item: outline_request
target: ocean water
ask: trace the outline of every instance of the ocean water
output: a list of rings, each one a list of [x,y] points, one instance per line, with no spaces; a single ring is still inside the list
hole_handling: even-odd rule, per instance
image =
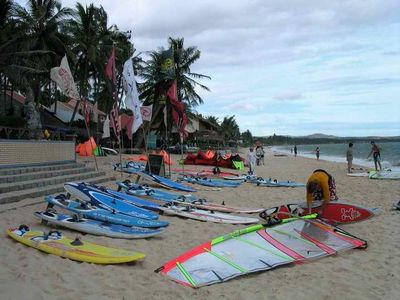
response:
[[[320,159],[338,162],[346,162],[346,152],[348,148],[348,144],[312,144],[308,145],[297,145],[298,155],[311,158],[316,158],[315,150],[318,146],[320,149]],[[390,168],[400,170],[400,142],[386,142],[382,143],[376,142],[381,148],[381,163],[383,168]],[[370,143],[353,143],[353,164],[369,167],[374,167],[372,156],[367,160],[367,157],[371,150],[371,146]],[[276,146],[272,149],[282,152],[290,154],[294,145],[289,146]]]

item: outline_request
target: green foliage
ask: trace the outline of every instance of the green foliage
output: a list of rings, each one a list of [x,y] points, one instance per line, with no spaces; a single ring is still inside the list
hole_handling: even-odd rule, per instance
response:
[[[59,66],[62,57],[66,54],[76,84],[81,97],[93,102],[98,102],[98,109],[109,112],[114,102],[113,91],[122,99],[122,73],[124,61],[132,57],[136,74],[141,76],[145,81],[138,86],[141,100],[146,104],[153,104],[153,120],[162,126],[163,109],[166,104],[168,111],[168,130],[171,130],[171,108],[165,94],[175,79],[177,83],[178,99],[186,104],[185,109],[189,112],[195,107],[203,103],[203,99],[196,92],[196,87],[207,91],[210,89],[197,80],[211,77],[191,71],[192,66],[200,57],[200,52],[195,46],[185,47],[183,38],[169,38],[167,49],[161,48],[149,53],[149,59],[145,61],[137,55],[133,56],[135,52],[134,46],[130,41],[130,32],[121,32],[116,25],[109,25],[107,13],[102,6],[76,4],[74,9],[62,6],[60,0],[28,0],[24,6],[12,1],[0,0],[0,91],[5,87],[25,94],[28,89],[32,89],[36,103],[48,106],[58,100],[65,100],[49,77],[50,68]],[[116,53],[117,86],[113,88],[104,70],[113,47]],[[174,72],[162,72],[167,60],[166,55]],[[82,127],[83,122],[76,122],[75,126]]]
[[[0,119],[0,126],[11,127],[18,128],[22,128],[24,127],[26,122],[24,118],[16,116],[2,116]]]
[[[241,134],[243,142],[244,147],[245,146],[249,146],[253,144],[254,142],[254,140],[252,134],[249,130],[247,130]]]
[[[220,133],[224,136],[224,140],[227,141],[232,140],[237,141],[240,137],[240,130],[238,125],[236,122],[235,117],[233,114],[232,116],[228,116],[224,117],[224,118],[220,125]]]

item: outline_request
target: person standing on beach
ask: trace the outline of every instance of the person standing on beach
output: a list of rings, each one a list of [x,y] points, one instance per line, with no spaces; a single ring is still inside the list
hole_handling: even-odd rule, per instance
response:
[[[249,169],[248,175],[254,175],[255,168],[256,162],[256,153],[254,151],[253,147],[250,147],[249,149],[249,153],[247,154],[247,158]]]
[[[294,149],[294,156],[297,157],[297,147],[295,144]]]
[[[256,149],[256,159],[257,165],[264,165],[264,154],[265,154],[264,150],[262,146],[257,146]]]
[[[380,161],[381,161],[381,154],[380,156],[381,147],[380,147],[373,141],[371,141],[371,151],[367,158],[368,159],[371,155],[372,154],[373,156],[375,168],[376,171],[378,171],[378,164],[380,172],[382,169]]]
[[[349,145],[348,149],[346,153],[346,158],[348,166],[348,173],[352,173],[351,168],[352,170],[353,153],[353,143],[349,143]]]
[[[320,150],[318,146],[315,151],[317,160],[319,160],[320,152]]]

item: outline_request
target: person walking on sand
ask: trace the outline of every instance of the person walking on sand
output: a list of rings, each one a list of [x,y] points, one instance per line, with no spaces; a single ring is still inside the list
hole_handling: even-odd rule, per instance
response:
[[[377,172],[378,170],[378,165],[380,171],[382,170],[381,163],[381,154],[380,156],[381,147],[380,147],[373,141],[371,141],[371,151],[368,156],[367,159],[371,156],[372,153],[374,161],[375,169]]]
[[[250,147],[247,155],[247,159],[249,168],[249,170],[248,174],[250,175],[254,175],[255,168],[256,162],[256,153],[254,151],[253,147]]]
[[[347,171],[348,169],[348,173],[352,173],[351,168],[352,170],[353,153],[353,143],[349,143],[347,152],[346,153],[347,167],[348,165]]]
[[[320,150],[318,146],[315,151],[317,160],[319,160],[320,152]]]
[[[295,144],[294,149],[294,156],[297,157],[297,147]]]

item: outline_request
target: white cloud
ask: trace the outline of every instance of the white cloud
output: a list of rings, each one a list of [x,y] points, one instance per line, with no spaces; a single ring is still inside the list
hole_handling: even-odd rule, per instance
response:
[[[274,96],[274,99],[281,101],[293,100],[297,100],[303,98],[302,94],[298,92],[294,91],[284,91]]]

